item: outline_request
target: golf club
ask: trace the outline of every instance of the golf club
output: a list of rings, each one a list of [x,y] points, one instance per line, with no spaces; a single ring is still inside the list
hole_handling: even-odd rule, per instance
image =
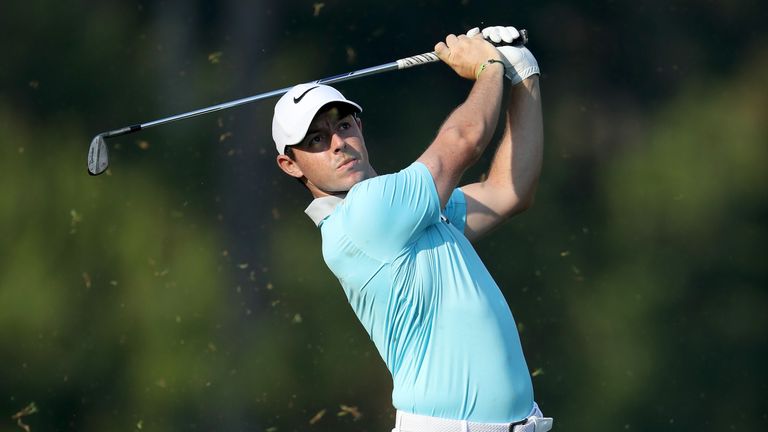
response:
[[[144,123],[129,126],[101,133],[95,136],[90,145],[87,162],[89,174],[95,176],[103,173],[109,166],[108,152],[105,140],[107,138],[129,134],[152,127],[213,112],[222,110],[287,93],[293,86],[284,88],[191,111]],[[317,80],[313,83],[322,84],[330,84],[354,79],[390,71],[404,69],[415,66],[439,61],[434,51],[422,54],[405,58],[381,65],[358,70]],[[514,41],[513,45],[525,45],[528,40],[528,34],[525,29],[521,29],[519,38]]]

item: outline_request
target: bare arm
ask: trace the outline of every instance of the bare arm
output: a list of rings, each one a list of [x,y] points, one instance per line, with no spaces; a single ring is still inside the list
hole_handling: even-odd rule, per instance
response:
[[[499,55],[494,47],[480,38],[469,38],[463,35],[458,37],[449,35],[445,43],[439,42],[435,48],[437,55],[462,77],[477,80],[466,100],[450,114],[440,129],[434,141],[419,159],[429,170],[435,182],[441,205],[444,207],[465,170],[477,161],[491,138],[495,129],[501,107],[504,68],[498,63],[491,63],[478,75],[481,65],[491,59],[498,59]]]
[[[507,104],[505,129],[500,143],[493,160],[487,177],[484,181],[467,185],[462,188],[467,201],[467,217],[464,234],[471,240],[475,240],[508,218],[529,208],[533,203],[542,163],[543,133],[540,93],[538,75],[533,75],[518,85],[511,87]]]

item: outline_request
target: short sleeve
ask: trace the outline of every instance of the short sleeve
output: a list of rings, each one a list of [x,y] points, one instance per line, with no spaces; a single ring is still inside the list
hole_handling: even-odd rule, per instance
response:
[[[434,181],[427,167],[421,163],[416,162],[398,173],[378,176],[355,185],[348,194],[339,212],[341,227],[353,243],[368,255],[383,261],[389,261],[414,239],[417,234],[440,220],[440,202]]]
[[[463,233],[466,222],[466,202],[464,194],[460,188],[456,188],[451,195],[444,211],[444,215],[448,220],[452,224],[460,231]]]

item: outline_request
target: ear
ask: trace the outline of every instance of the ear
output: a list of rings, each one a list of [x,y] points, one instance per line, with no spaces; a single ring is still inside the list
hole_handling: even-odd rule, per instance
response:
[[[278,165],[282,171],[291,176],[296,178],[300,178],[304,177],[303,172],[296,162],[292,159],[286,155],[280,154],[275,158]]]
[[[356,116],[355,119],[355,120],[360,131],[362,132],[362,122],[361,118]]]

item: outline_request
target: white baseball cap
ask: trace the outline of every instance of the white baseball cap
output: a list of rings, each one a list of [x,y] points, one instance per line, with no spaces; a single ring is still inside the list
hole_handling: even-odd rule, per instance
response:
[[[315,115],[325,106],[331,103],[341,103],[349,105],[358,112],[362,112],[362,108],[357,103],[347,100],[336,88],[314,82],[296,85],[280,98],[275,107],[272,126],[272,134],[279,154],[283,154],[286,146],[298,144],[304,138]]]

